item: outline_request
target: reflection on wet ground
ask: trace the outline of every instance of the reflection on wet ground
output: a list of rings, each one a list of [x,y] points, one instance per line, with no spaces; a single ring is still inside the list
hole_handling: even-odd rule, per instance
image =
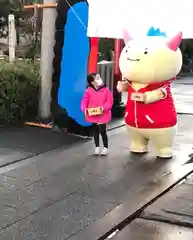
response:
[[[189,240],[193,239],[193,229],[190,229],[173,225],[158,222],[145,220],[138,219],[134,221],[131,224],[123,230],[114,237],[113,236],[112,240]]]

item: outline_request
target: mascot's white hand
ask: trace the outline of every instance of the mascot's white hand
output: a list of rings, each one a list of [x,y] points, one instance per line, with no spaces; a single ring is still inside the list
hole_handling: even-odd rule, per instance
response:
[[[121,82],[119,81],[117,84],[117,90],[118,92],[122,92]]]
[[[128,82],[126,81],[119,81],[117,84],[117,88],[118,92],[127,92],[128,90]]]
[[[167,96],[167,93],[165,89],[163,87],[163,89],[151,91],[145,93],[144,103],[148,104],[151,103],[156,102],[163,99]]]

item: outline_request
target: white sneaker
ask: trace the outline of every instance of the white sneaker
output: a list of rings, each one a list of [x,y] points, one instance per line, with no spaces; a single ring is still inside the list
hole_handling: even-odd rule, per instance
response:
[[[108,155],[108,148],[104,148],[101,153],[102,156],[104,156]]]
[[[100,155],[101,151],[100,147],[96,147],[94,153],[94,155]]]

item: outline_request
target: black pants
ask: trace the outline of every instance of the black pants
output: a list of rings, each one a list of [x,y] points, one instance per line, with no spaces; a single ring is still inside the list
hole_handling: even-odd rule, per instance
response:
[[[106,148],[108,148],[108,139],[106,131],[106,124],[102,124],[98,125],[99,124],[93,124],[93,128],[94,140],[96,147],[99,147],[100,146],[99,141],[99,135],[101,135],[103,142],[103,146]]]

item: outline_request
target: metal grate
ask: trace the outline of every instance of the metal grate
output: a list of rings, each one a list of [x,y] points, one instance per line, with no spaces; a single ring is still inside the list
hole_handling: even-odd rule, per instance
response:
[[[100,75],[105,84],[108,86],[111,91],[113,91],[113,79],[114,81],[113,76],[113,64],[112,60],[111,62],[106,61],[102,61],[98,63],[98,72]]]

